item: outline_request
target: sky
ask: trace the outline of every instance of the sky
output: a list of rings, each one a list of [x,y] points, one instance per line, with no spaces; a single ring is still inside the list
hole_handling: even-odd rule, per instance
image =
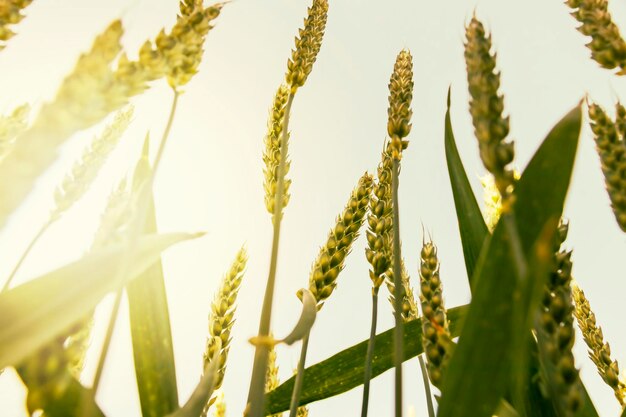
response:
[[[443,125],[447,87],[452,86],[452,122],[462,158],[476,194],[481,195],[479,178],[485,172],[480,161],[469,114],[463,47],[464,26],[474,11],[492,33],[512,137],[516,143],[516,165],[523,168],[549,129],[585,95],[611,109],[616,98],[626,99],[626,81],[593,63],[574,21],[562,1],[444,0],[429,2],[413,0],[331,0],[323,46],[308,81],[295,97],[290,124],[291,200],[284,214],[272,326],[276,335],[288,334],[300,307],[295,291],[307,285],[311,264],[363,171],[375,172],[386,133],[388,82],[397,52],[408,47],[414,58],[413,128],[404,154],[399,196],[403,253],[415,286],[423,228],[432,235],[439,251],[446,306],[451,307],[469,302],[469,291],[443,149]],[[309,0],[236,0],[226,6],[210,34],[200,71],[185,89],[155,185],[157,216],[160,231],[206,231],[206,237],[175,246],[163,255],[181,402],[189,396],[201,373],[210,302],[239,247],[246,244],[250,258],[240,293],[224,390],[229,415],[242,415],[254,351],[246,340],[256,333],[268,268],[271,243],[271,221],[263,203],[262,151],[269,106],[283,77],[295,34],[302,23]],[[35,109],[52,98],[64,75],[70,71],[79,55],[114,18],[121,18],[125,28],[123,42],[131,57],[144,41],[174,23],[178,5],[176,0],[35,1],[6,49],[0,53],[0,113],[8,113],[15,106],[28,101]],[[612,215],[589,128],[584,127],[565,213],[571,222],[567,246],[573,249],[574,277],[586,292],[616,359],[626,358],[626,338],[620,318],[626,286],[620,260],[626,250],[626,242]],[[134,100],[135,120],[88,195],[41,239],[15,280],[20,283],[80,257],[89,247],[107,196],[119,179],[131,171],[147,130],[156,142],[165,125],[172,94],[162,81]],[[355,245],[333,295],[318,316],[311,337],[307,361],[311,365],[367,338],[370,329],[370,282],[362,237]],[[75,135],[63,148],[58,162],[41,178],[30,196],[0,234],[0,274],[6,276],[51,209],[53,189],[99,127]],[[133,371],[127,308],[123,304],[97,399],[107,416],[140,416]],[[616,415],[619,409],[610,389],[600,380],[578,334],[575,352],[583,379],[601,415]],[[7,417],[23,417],[25,391],[12,371],[0,375],[0,406]],[[356,414],[360,408],[361,387],[310,406],[310,416]],[[425,402],[418,364],[415,358],[405,363],[405,409],[425,416]],[[393,407],[393,374],[391,370],[371,382],[370,415],[391,415]],[[108,297],[96,311],[97,325],[83,380],[90,384],[112,298]],[[298,361],[299,346],[277,348],[281,379],[289,378]],[[380,303],[378,330],[386,330],[394,324],[384,290]],[[626,22],[626,3],[613,0],[610,5],[616,22]]]

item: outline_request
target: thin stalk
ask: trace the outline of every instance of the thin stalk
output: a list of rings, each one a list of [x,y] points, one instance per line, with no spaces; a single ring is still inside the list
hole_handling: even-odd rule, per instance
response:
[[[36,243],[41,237],[53,222],[49,219],[39,230],[37,234],[33,238],[21,256],[17,263],[14,267],[3,287],[0,293],[8,290],[11,283],[17,272]]]
[[[276,273],[283,204],[285,161],[287,157],[287,144],[289,117],[294,97],[293,90],[289,95],[286,103],[281,140],[281,148],[280,159],[277,172],[277,188],[275,196],[273,219],[273,237],[269,271],[264,298],[258,333],[260,340],[269,336]],[[263,343],[259,343],[256,347],[253,367],[248,396],[249,417],[264,417],[265,381],[270,347]]]
[[[364,384],[362,404],[361,417],[367,417],[369,397],[371,373],[371,369],[374,349],[375,345],[375,341],[377,322],[378,298],[378,288],[373,288],[372,295],[372,316],[371,327],[364,369]]]
[[[296,417],[297,411],[298,409],[301,391],[304,379],[304,375],[306,356],[307,354],[310,331],[306,335],[302,340],[302,342],[300,358],[298,364],[296,378],[293,389],[292,394],[290,405],[290,410],[289,417]]]
[[[394,333],[394,354],[395,376],[395,417],[402,417],[402,374],[403,352],[403,319],[401,315],[402,310],[403,290],[401,275],[401,258],[400,235],[399,206],[398,201],[399,161],[394,157],[392,168],[392,195],[393,217],[393,263],[395,308],[394,309],[395,324]]]
[[[428,373],[422,354],[419,354],[418,358],[423,381],[427,403],[428,413],[429,417],[435,417],[434,407],[433,405],[429,379],[428,378]]]
[[[121,303],[121,299],[124,287],[120,287],[117,292],[113,308],[110,316],[104,341],[101,350],[91,391],[85,389],[85,393],[92,392],[95,398],[98,389],[111,341]],[[136,247],[135,243],[138,232],[143,224],[142,220],[145,220],[145,214],[148,208],[146,204],[141,204],[135,214],[137,220],[132,222],[132,228],[130,235],[131,239],[128,243],[128,253],[122,266],[118,271],[118,279],[120,280],[125,276],[133,256]],[[180,93],[174,89],[174,94],[167,123],[163,133],[151,175],[144,187],[152,187],[157,170],[159,166],[168,137],[172,127]],[[90,416],[93,410],[88,409],[84,415]],[[138,201],[143,201],[143,198]]]

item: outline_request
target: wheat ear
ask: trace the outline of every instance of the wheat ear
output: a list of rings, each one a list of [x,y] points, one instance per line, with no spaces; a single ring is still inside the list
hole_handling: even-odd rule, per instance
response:
[[[591,52],[592,58],[602,67],[608,69],[619,69],[618,74],[622,75],[626,73],[626,43],[622,37],[618,28],[614,22],[608,9],[608,0],[567,0],[566,3],[572,10],[571,14],[581,25],[576,29],[585,35],[592,38],[586,45]]]
[[[575,304],[574,313],[586,344],[589,348],[588,355],[595,365],[600,375],[606,384],[613,389],[616,399],[623,408],[625,404],[626,390],[626,384],[619,378],[620,374],[618,362],[611,358],[611,351],[609,343],[605,341],[601,327],[597,326],[595,314],[591,309],[590,304],[582,289],[576,285],[573,285],[573,296]]]
[[[504,201],[504,209],[506,213],[515,180],[513,170],[508,166],[514,159],[514,143],[506,138],[509,132],[509,118],[502,115],[504,109],[503,96],[499,93],[500,83],[500,76],[496,69],[496,55],[491,52],[492,47],[491,36],[487,36],[483,24],[474,16],[466,28],[465,58],[466,62],[469,91],[471,97],[470,102],[470,109],[476,137],[478,141],[481,160],[488,171],[494,176],[496,185]]]
[[[31,4],[33,0],[4,0],[0,5],[0,51],[6,47],[8,41],[15,35],[10,26],[18,24],[25,16],[21,11]]]
[[[11,149],[17,136],[18,136],[26,130],[28,125],[28,120],[30,112],[30,106],[26,104],[16,107],[10,115],[0,115],[0,163],[4,157]]]
[[[591,103],[588,107],[589,115],[596,145],[596,149],[600,158],[602,170],[604,175],[606,188],[610,198],[613,211],[618,224],[623,231],[626,231],[626,182],[622,178],[622,173],[626,167],[626,147],[623,137],[621,139],[616,125],[599,105]],[[624,125],[621,121],[622,129]]]

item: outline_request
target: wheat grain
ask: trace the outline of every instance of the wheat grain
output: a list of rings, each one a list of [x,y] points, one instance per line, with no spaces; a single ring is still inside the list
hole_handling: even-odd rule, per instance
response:
[[[403,50],[397,55],[389,85],[389,96],[388,119],[387,131],[390,138],[391,156],[395,159],[400,160],[402,155],[402,150],[406,149],[408,142],[401,140],[410,133],[411,127],[411,119],[412,113],[411,106],[413,86],[413,73],[412,56],[408,50]]]
[[[466,28],[465,58],[467,67],[468,86],[471,98],[470,103],[470,109],[476,137],[478,141],[481,160],[488,171],[494,176],[496,185],[505,203],[504,211],[508,210],[512,190],[515,181],[513,170],[508,166],[514,159],[514,143],[506,138],[509,132],[509,119],[502,116],[504,106],[503,97],[499,94],[500,82],[500,76],[496,69],[496,55],[491,53],[492,46],[491,37],[486,35],[484,25],[474,16]]]
[[[439,274],[440,266],[437,254],[437,247],[431,242],[425,242],[421,250],[420,273],[420,299],[423,317],[422,322],[422,341],[430,380],[434,386],[441,387],[447,364],[452,353],[453,345],[446,311],[443,300],[441,279]]]
[[[268,131],[264,139],[265,145],[265,150],[263,155],[264,169],[265,206],[269,213],[274,215],[275,211],[274,207],[276,200],[276,196],[278,180],[278,168],[280,164],[281,154],[281,143],[284,124],[285,109],[289,94],[289,88],[283,84],[279,88],[273,101],[268,122]],[[291,181],[285,177],[289,173],[290,163],[287,159],[284,165],[284,176],[283,201],[281,209],[287,206],[290,197],[289,192]],[[286,144],[288,144],[289,135],[286,131],[287,139]]]
[[[590,358],[595,365],[600,375],[606,384],[613,389],[616,398],[622,407],[625,405],[626,389],[626,384],[619,378],[620,374],[618,362],[612,359],[610,346],[604,339],[602,329],[597,325],[595,315],[591,308],[590,304],[582,289],[576,285],[573,285],[573,298],[575,303],[574,314],[581,330],[585,341],[589,349],[588,353]]]
[[[243,276],[247,261],[247,254],[246,250],[243,246],[238,252],[228,272],[224,276],[220,288],[211,305],[211,312],[209,316],[209,334],[204,355],[204,366],[206,367],[210,360],[217,358],[220,362],[217,377],[213,386],[217,389],[221,387],[226,369],[226,364],[230,347],[231,336],[231,329],[234,322],[234,316],[236,309],[236,300]],[[216,400],[212,398],[205,408],[203,416],[207,414],[209,406]],[[215,339],[220,339],[222,344],[216,344]]]
[[[351,249],[353,243],[357,237],[367,211],[373,183],[373,178],[366,172],[360,179],[358,185],[353,191],[343,213],[337,217],[336,224],[329,234],[326,244],[322,247],[312,267],[309,280],[309,289],[315,297],[318,304],[318,311],[322,307],[337,285],[337,278],[344,266],[345,260]]]
[[[295,39],[295,47],[287,64],[286,82],[291,87],[291,91],[295,92],[299,87],[303,86],[312,70],[313,65],[320,50],[326,24],[327,20],[328,6],[328,0],[313,0],[312,6],[308,8],[308,15],[304,22],[304,27],[299,30],[299,34]]]
[[[608,69],[619,69],[618,74],[624,75],[626,67],[626,43],[622,37],[618,28],[614,22],[608,9],[608,0],[567,0],[566,4],[573,10],[571,15],[582,24],[577,29],[584,35],[591,37],[591,41],[586,45],[591,52],[592,58],[602,67]]]
[[[15,34],[10,27],[17,24],[25,17],[21,11],[31,4],[33,0],[3,0],[0,4],[0,51],[6,47],[8,40],[12,38]]]
[[[613,211],[618,224],[623,231],[626,231],[626,181],[622,177],[622,173],[626,168],[626,146],[623,139],[619,137],[618,131],[615,124],[598,104],[589,104],[589,115],[591,122],[591,128],[594,134],[596,149],[600,158],[602,170],[604,175],[606,188],[610,198]],[[623,126],[623,122],[620,122],[620,126]]]

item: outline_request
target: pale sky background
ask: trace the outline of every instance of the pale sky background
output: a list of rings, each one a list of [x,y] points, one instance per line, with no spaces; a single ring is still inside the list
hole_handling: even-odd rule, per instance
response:
[[[561,0],[400,1],[330,0],[328,24],[322,49],[307,84],[296,94],[291,121],[292,198],[284,218],[273,321],[276,335],[288,333],[300,308],[294,292],[307,284],[310,265],[362,172],[375,172],[386,131],[387,85],[397,51],[409,47],[414,57],[415,80],[413,129],[404,155],[400,189],[403,252],[415,286],[422,225],[433,235],[439,251],[447,307],[467,303],[469,292],[443,148],[443,121],[447,86],[452,85],[452,120],[462,157],[476,193],[480,196],[479,176],[483,174],[470,121],[463,54],[464,24],[474,12],[493,31],[507,113],[511,115],[511,136],[516,140],[517,164],[523,168],[549,129],[586,93],[611,110],[615,98],[626,99],[626,81],[596,66]],[[161,231],[208,231],[204,238],[169,249],[164,258],[181,403],[199,380],[211,299],[240,245],[246,243],[251,258],[242,287],[224,389],[230,416],[241,415],[247,393],[253,350],[246,340],[256,332],[267,274],[272,224],[263,204],[261,159],[268,109],[285,70],[293,39],[305,15],[309,0],[237,0],[225,7],[208,39],[203,64],[183,96],[155,187],[158,223]],[[114,18],[122,17],[126,33],[122,41],[132,56],[147,37],[153,38],[162,26],[171,27],[178,7],[177,0],[39,0],[27,9],[27,17],[17,28],[18,34],[0,54],[0,113],[26,101],[36,108],[51,98],[79,55]],[[571,222],[568,246],[574,248],[574,274],[588,296],[617,359],[626,359],[626,335],[621,318],[626,287],[622,269],[626,243],[613,218],[590,133],[585,127],[566,210]],[[133,166],[146,130],[152,131],[154,151],[165,123],[172,94],[162,81],[137,99],[134,123],[88,196],[46,234],[18,275],[21,282],[81,256],[89,246],[109,190]],[[370,282],[362,237],[349,257],[337,289],[319,316],[311,337],[308,361],[310,365],[367,338],[370,324]],[[46,220],[54,187],[96,130],[78,134],[63,149],[63,156],[0,235],[1,273],[5,277],[37,229]],[[132,365],[127,310],[123,306],[98,397],[102,409],[108,416],[138,416],[140,412]],[[578,336],[576,351],[581,374],[602,417],[616,415],[619,408],[610,389],[602,383]],[[4,417],[24,416],[24,391],[13,371],[0,375],[0,405]],[[310,416],[359,415],[361,387],[342,395],[310,405]],[[417,360],[405,362],[405,408],[415,407],[417,417],[427,413]],[[392,371],[372,381],[370,416],[384,416],[392,414]],[[278,348],[281,379],[288,379],[297,362],[300,347]],[[390,329],[393,320],[384,290],[381,297],[379,331]],[[613,0],[610,7],[617,22],[626,22],[626,3]],[[100,325],[90,355],[95,358],[102,341]],[[110,296],[97,313],[103,319],[112,304]],[[93,376],[93,362],[84,375],[87,384]]]

